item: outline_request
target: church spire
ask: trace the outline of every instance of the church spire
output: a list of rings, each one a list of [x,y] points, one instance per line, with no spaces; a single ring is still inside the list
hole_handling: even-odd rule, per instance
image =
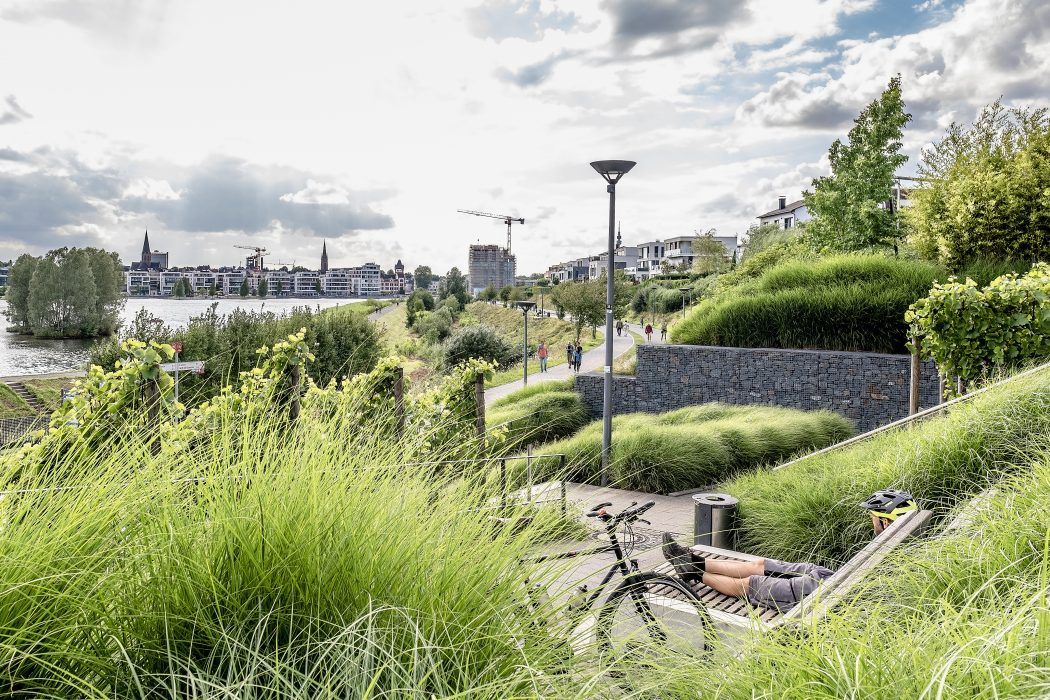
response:
[[[148,237],[148,230],[146,230],[141,255],[141,265],[143,269],[149,269],[151,262],[151,250]]]
[[[321,259],[320,273],[327,273],[329,268],[327,249],[325,240],[323,247]]]

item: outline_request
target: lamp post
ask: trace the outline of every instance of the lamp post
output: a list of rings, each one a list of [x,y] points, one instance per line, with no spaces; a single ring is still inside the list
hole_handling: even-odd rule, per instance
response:
[[[528,319],[529,311],[536,306],[536,303],[531,301],[519,301],[515,303],[523,311],[524,323],[523,358],[523,384],[527,386],[528,370],[527,364],[528,358]]]
[[[607,276],[605,350],[603,393],[603,429],[601,473],[600,483],[602,487],[608,485],[608,470],[610,458],[612,429],[612,375],[613,353],[613,319],[615,252],[615,188],[619,180],[635,166],[635,161],[615,160],[590,162],[591,167],[600,174],[607,183],[607,191],[610,196],[609,205],[608,252],[606,275]]]
[[[683,310],[687,304],[692,287],[688,286],[684,286],[679,288],[679,290],[682,294],[683,300]]]

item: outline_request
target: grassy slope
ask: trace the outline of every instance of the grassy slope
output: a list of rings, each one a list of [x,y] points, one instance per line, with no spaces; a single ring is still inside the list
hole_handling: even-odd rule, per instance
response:
[[[72,387],[76,380],[72,378],[55,378],[51,379],[34,379],[23,381],[23,385],[39,400],[50,410],[56,409],[61,404],[61,395],[62,389],[67,389]]]
[[[610,479],[615,486],[652,492],[669,492],[707,486],[742,470],[778,462],[792,455],[838,442],[852,434],[852,428],[846,419],[834,413],[823,411],[808,412],[776,407],[705,404],[661,414],[638,413],[616,416],[613,420],[614,436]],[[570,438],[544,446],[544,452],[567,453],[569,466],[584,480],[596,479],[600,466],[601,421],[594,421]]]
[[[460,326],[479,322],[493,327],[497,333],[513,346],[520,348],[524,338],[523,316],[519,310],[481,302],[476,302],[467,306],[460,319]],[[533,315],[529,320],[529,346],[534,349],[540,341],[546,342],[551,351],[548,361],[548,368],[567,362],[566,344],[575,340],[575,328],[570,322],[558,319],[553,316],[536,319]],[[499,372],[485,384],[487,389],[521,379],[522,369],[519,364]],[[597,346],[602,343],[603,334],[599,332],[593,340],[585,327],[582,342],[585,351]],[[532,357],[529,362],[529,374],[539,372],[538,358]]]
[[[951,410],[946,416],[933,418],[904,430],[887,432],[859,444],[809,459],[776,472],[746,474],[725,485],[725,490],[740,499],[742,546],[751,551],[779,559],[815,561],[833,565],[846,559],[870,538],[869,527],[855,505],[879,488],[900,488],[912,492],[923,506],[943,513],[968,494],[976,493],[1011,469],[1017,455],[1030,455],[1046,449],[1050,427],[1050,369],[995,388]]]
[[[36,412],[20,397],[15,394],[7,385],[0,383],[0,418],[28,417],[36,415]]]
[[[613,373],[617,375],[625,375],[632,376],[636,374],[637,364],[637,349],[638,345],[644,343],[644,338],[639,334],[632,331],[628,331],[635,342],[629,350],[619,357],[614,360],[613,369]]]
[[[502,447],[505,452],[512,452],[530,444],[538,444],[572,435],[588,422],[587,412],[580,397],[573,389],[573,379],[562,381],[547,382],[526,387],[496,401],[486,413],[486,423],[489,428],[503,427],[508,431],[506,444]]]

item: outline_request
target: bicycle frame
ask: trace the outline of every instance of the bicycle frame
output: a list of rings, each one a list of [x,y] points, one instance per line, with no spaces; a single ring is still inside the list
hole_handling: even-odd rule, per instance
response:
[[[638,569],[636,560],[631,560],[629,565],[615,531],[617,523],[610,527],[606,528],[606,533],[610,540],[610,544],[585,550],[577,550],[550,555],[546,555],[528,559],[532,562],[538,562],[558,560],[606,553],[611,552],[615,555],[615,560],[611,565],[602,580],[585,599],[581,609],[588,610],[592,607],[604,589],[612,580],[618,572],[629,583]]]

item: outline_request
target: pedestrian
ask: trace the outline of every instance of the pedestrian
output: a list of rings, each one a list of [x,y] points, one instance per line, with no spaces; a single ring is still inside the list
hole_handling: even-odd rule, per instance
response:
[[[651,324],[646,324],[644,331],[648,342],[651,342],[652,338],[653,328]]]
[[[668,325],[666,321],[664,321],[661,326],[661,340],[666,341],[668,329]]]
[[[618,336],[621,336],[622,334],[623,329],[624,325],[622,320],[618,320],[616,324],[616,331]]]
[[[570,371],[574,369],[575,365],[575,345],[571,342],[566,345],[567,358],[567,362],[569,366]]]
[[[576,344],[574,352],[574,357],[575,369],[577,373],[581,370],[583,349],[581,344]]]
[[[548,350],[545,342],[541,341],[539,344],[537,351],[537,357],[539,358],[540,372],[547,372],[547,366]]]

